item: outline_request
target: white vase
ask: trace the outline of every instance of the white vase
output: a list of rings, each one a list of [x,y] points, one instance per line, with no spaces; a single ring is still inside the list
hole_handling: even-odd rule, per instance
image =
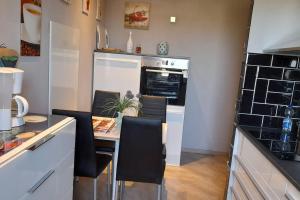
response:
[[[127,53],[133,53],[133,44],[132,37],[132,33],[130,30],[129,37],[127,43]]]

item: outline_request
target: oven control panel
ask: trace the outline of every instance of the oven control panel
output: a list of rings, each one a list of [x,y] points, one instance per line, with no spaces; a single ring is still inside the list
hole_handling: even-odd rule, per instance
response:
[[[189,59],[181,59],[173,58],[157,57],[143,56],[142,61],[142,65],[145,66],[152,67],[165,68],[180,69],[184,70],[188,70],[189,64]]]

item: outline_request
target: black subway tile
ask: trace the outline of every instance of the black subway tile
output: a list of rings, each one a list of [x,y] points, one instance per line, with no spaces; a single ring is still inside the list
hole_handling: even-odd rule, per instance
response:
[[[300,91],[296,90],[295,92],[294,90],[293,96],[292,105],[295,106],[300,106]]]
[[[253,104],[252,114],[253,112],[253,114],[268,115],[275,116],[276,112],[277,106],[273,105],[263,104]]]
[[[255,90],[257,91],[266,92],[267,90],[268,81],[267,80],[259,79],[258,79],[256,83],[256,87]]]
[[[291,98],[292,94],[286,93],[287,94],[278,93],[274,93],[268,92],[267,96],[267,100],[266,102],[270,104],[276,104],[289,105],[290,103]]]
[[[294,91],[300,91],[300,83],[295,83]]]
[[[254,89],[255,81],[256,77],[257,67],[255,66],[247,66],[246,74],[245,77],[244,88],[247,89]]]
[[[251,111],[253,96],[253,91],[251,91],[243,90],[242,99],[239,110],[240,113],[250,113]]]
[[[259,68],[259,72],[258,76],[259,78],[274,79],[278,79],[280,80],[282,76],[283,70],[283,68],[279,68],[265,67],[261,67]]]
[[[267,95],[266,91],[261,91],[257,90],[256,92],[255,90],[254,101],[254,102],[263,103],[265,103],[266,97],[266,93]]]
[[[263,127],[274,128],[282,128],[282,124],[283,118],[276,117],[272,117],[264,116],[263,125]]]
[[[298,64],[298,57],[294,56],[277,55],[274,55],[273,57],[273,61],[272,66],[279,67],[286,67],[297,68]]]
[[[284,114],[285,110],[287,107],[288,106],[279,105],[277,111],[277,116],[279,116],[284,117],[285,115]]]
[[[287,69],[284,71],[284,76],[282,77],[286,80],[296,81],[300,81],[300,70],[295,70]]]
[[[268,90],[271,91],[276,92],[291,93],[293,91],[293,87],[294,83],[293,82],[283,81],[275,81],[271,80],[269,83],[269,87]]]
[[[253,115],[239,114],[238,119],[239,121],[239,125],[257,126],[261,126],[262,118],[262,116]]]
[[[247,64],[256,65],[260,65],[269,66],[271,65],[272,55],[264,54],[249,54],[248,56],[248,60]]]
[[[281,136],[281,132],[279,131],[263,131],[261,135],[261,139],[277,140],[280,140]]]

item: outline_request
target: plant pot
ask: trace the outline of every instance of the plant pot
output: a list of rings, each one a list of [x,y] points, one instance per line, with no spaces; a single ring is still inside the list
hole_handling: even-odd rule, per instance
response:
[[[123,113],[119,112],[118,111],[118,115],[116,119],[116,123],[118,128],[121,128],[122,120],[122,119],[124,115]]]

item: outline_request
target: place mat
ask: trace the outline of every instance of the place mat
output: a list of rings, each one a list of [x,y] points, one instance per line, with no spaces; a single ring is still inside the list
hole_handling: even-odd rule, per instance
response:
[[[24,117],[25,122],[32,123],[39,123],[43,122],[47,120],[47,117],[43,116],[33,115],[28,115]]]

